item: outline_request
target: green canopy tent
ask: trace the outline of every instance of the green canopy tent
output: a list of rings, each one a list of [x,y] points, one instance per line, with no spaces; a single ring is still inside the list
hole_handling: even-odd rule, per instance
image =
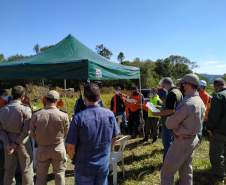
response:
[[[118,64],[110,61],[94,52],[79,41],[71,35],[69,35],[58,43],[45,51],[41,53],[31,57],[19,61],[9,62],[4,62],[0,64],[0,80],[13,80],[17,79],[22,80],[59,79],[64,79],[65,90],[66,88],[66,79],[75,80],[108,80],[131,79],[139,79],[140,88],[141,88],[140,69],[135,67]]]
[[[85,80],[106,80],[129,79],[140,79],[140,69],[135,67],[127,66],[111,62],[105,58],[97,54],[80,42],[70,34],[67,37],[52,47],[41,53],[31,57],[25,59],[20,61],[10,62],[4,62],[0,64],[0,79],[4,80],[23,79],[62,79]]]

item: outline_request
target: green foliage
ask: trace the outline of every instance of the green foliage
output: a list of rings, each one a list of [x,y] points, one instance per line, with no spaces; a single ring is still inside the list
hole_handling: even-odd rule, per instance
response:
[[[122,52],[120,52],[117,57],[118,61],[121,63],[124,61],[125,57],[124,53]]]
[[[176,56],[172,55],[164,59],[158,59],[157,61],[145,60],[143,61],[139,58],[135,58],[132,62],[128,61],[125,61],[121,64],[128,65],[138,67],[141,69],[141,74],[142,88],[148,88],[153,87],[158,85],[159,80],[163,77],[167,77],[167,76],[171,77],[175,80],[179,78],[182,78],[184,75],[192,72],[192,67],[194,67],[195,63],[184,57],[180,56]]]
[[[98,54],[110,60],[112,55],[114,54],[106,47],[102,44],[98,45],[96,45],[96,50]]]
[[[224,73],[223,78],[226,82],[226,74],[225,75]]]
[[[0,54],[0,62],[3,62],[5,59],[3,54]]]
[[[29,58],[31,56],[26,56],[19,54],[15,54],[17,55],[13,55],[7,58],[7,61],[10,62],[15,61],[19,61],[23,59]]]
[[[176,79],[183,77],[184,75],[192,72],[192,68],[193,68],[195,64],[188,59],[182,56],[176,56],[172,55],[164,59],[160,59],[156,61],[156,69],[155,67],[156,72],[159,76],[160,77],[166,77],[168,76],[173,78]]]
[[[140,59],[136,58],[133,62],[124,62],[124,64],[133,66],[138,67],[140,68],[141,72],[141,76],[142,88],[148,88],[153,87],[157,85],[159,81],[159,78],[155,71],[155,62],[148,60],[141,62]]]

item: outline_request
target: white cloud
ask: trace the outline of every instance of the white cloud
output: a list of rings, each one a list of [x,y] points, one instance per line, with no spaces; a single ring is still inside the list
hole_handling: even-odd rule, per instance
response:
[[[213,74],[217,74],[221,75],[226,73],[226,62],[221,61],[217,60],[210,60],[206,61],[202,61],[198,62],[199,67],[195,70],[196,72],[201,73]]]
[[[214,67],[219,68],[226,68],[226,64],[218,64]],[[225,70],[225,72],[226,72],[226,71]]]
[[[211,64],[209,65],[214,64],[218,64],[220,62],[218,61],[208,61],[204,63],[207,64]]]

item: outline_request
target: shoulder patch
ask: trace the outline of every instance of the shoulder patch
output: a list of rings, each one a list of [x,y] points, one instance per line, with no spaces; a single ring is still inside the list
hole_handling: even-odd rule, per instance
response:
[[[67,111],[60,109],[58,110],[60,111],[67,114]]]

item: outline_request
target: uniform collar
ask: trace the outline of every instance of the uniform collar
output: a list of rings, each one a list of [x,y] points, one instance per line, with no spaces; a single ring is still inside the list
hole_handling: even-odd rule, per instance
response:
[[[94,104],[96,105],[90,105],[86,107],[88,108],[95,108],[99,107],[98,103]]]
[[[55,106],[45,106],[45,109],[57,109],[57,107]]]
[[[11,102],[9,103],[16,104],[22,104],[21,100],[11,100]]]
[[[185,95],[185,98],[191,98],[189,97],[199,96],[199,95],[198,91],[194,91],[196,92],[190,93]]]

